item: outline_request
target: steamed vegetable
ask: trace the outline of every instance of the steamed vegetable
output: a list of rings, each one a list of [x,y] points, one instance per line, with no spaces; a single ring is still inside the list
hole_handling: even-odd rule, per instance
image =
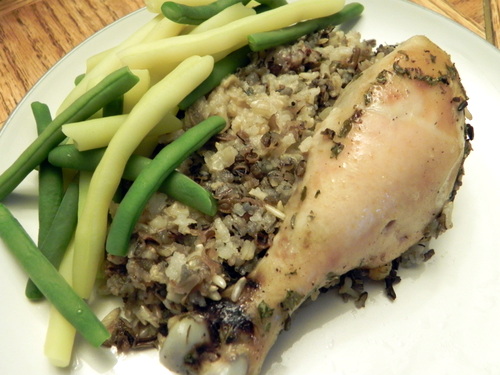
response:
[[[46,158],[51,149],[63,141],[65,137],[61,130],[61,126],[66,123],[85,120],[115,98],[129,90],[137,82],[137,78],[132,74],[128,68],[123,68],[106,77],[95,87],[83,95],[51,122],[42,133],[32,143],[10,167],[0,175],[0,202],[13,191],[24,178]]]
[[[70,363],[72,355],[76,333],[75,327],[53,306],[50,307],[49,319],[44,348],[45,355],[54,366],[59,367],[67,367]],[[71,243],[63,258],[59,268],[59,273],[71,286],[73,258],[74,249]]]
[[[250,0],[217,0],[206,5],[196,6],[191,6],[182,4],[172,1],[167,1],[162,4],[161,9],[164,16],[173,21],[182,24],[198,25],[217,14],[228,7],[238,3],[243,3],[245,6]]]
[[[64,195],[63,176],[61,168],[52,165],[46,159],[39,164],[38,183],[38,208],[39,226],[37,242],[39,246],[43,241],[52,223]],[[31,106],[35,121],[37,125],[37,130],[39,136],[52,121],[50,110],[46,104],[38,102],[33,102]]]
[[[40,252],[57,268],[60,264],[66,250],[73,237],[77,222],[78,202],[78,180],[76,177],[67,188],[49,229],[39,247]],[[25,294],[31,300],[39,300],[43,298],[43,294],[36,285],[34,281],[31,279],[27,282]]]
[[[155,69],[159,66],[164,67],[177,63],[193,55],[212,55],[221,57],[248,44],[248,35],[260,32],[269,31],[288,26],[301,21],[333,14],[341,10],[344,4],[344,0],[299,0],[292,3],[261,13],[239,19],[228,24],[202,33],[182,35],[149,43],[139,44],[123,50],[118,55],[124,63],[134,69]]]
[[[6,206],[0,203],[0,237],[15,258],[46,297],[72,325],[76,328],[89,343],[96,347],[101,345],[111,335],[92,311],[86,302],[81,299],[59,273],[55,267],[44,257],[28,234]]]
[[[129,115],[116,115],[118,116],[101,117],[79,122],[63,125],[62,130],[65,135],[72,140],[78,149],[82,151],[106,147],[119,128],[126,120]],[[169,113],[148,133],[148,136],[157,136],[172,132],[180,129],[182,125],[181,120]]]
[[[173,199],[195,209],[205,214],[213,216],[217,210],[217,204],[211,193],[191,179],[183,174],[174,170],[163,180],[157,190],[169,196]],[[81,171],[93,171],[99,163],[105,151],[104,149],[91,150],[82,152],[78,151],[74,145],[63,145],[55,148],[49,155],[49,161],[54,165],[63,168],[75,169]],[[152,161],[151,159],[137,155],[132,155],[129,159],[124,169],[122,178],[133,182],[139,175]]]

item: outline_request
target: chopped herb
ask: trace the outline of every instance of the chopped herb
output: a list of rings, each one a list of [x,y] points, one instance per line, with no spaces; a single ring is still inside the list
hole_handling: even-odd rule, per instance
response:
[[[367,107],[372,101],[372,91],[371,90],[367,91],[364,95],[364,103]]]
[[[387,77],[389,73],[388,71],[384,69],[377,75],[376,79],[377,83],[381,84],[385,84],[387,82],[388,78],[389,77]]]
[[[280,304],[283,310],[288,311],[293,311],[298,305],[302,300],[304,297],[303,295],[299,293],[292,290],[288,290],[285,298]]]
[[[270,318],[273,314],[274,313],[274,309],[270,308],[268,304],[264,301],[261,301],[258,306],[258,310],[261,321],[262,320],[266,318]]]
[[[331,149],[331,157],[337,158],[338,156],[342,151],[344,149],[344,145],[343,144],[338,142],[334,142],[334,146]]]
[[[351,130],[353,125],[353,124],[362,122],[360,120],[363,114],[362,110],[358,108],[354,112],[349,119],[345,120],[340,131],[338,135],[338,137],[343,138],[345,138]]]
[[[271,323],[269,322],[267,322],[264,329],[265,329],[265,332],[269,332],[271,325]]]
[[[184,356],[184,363],[190,365],[192,365],[196,363],[196,360],[194,354],[191,352],[190,352]]]
[[[458,77],[458,73],[455,66],[453,65],[448,65],[446,66],[447,70],[449,76],[452,80]]]
[[[352,121],[350,117],[349,119],[345,120],[343,124],[340,132],[339,135],[340,138],[345,138],[352,128]]]
[[[395,61],[393,65],[393,69],[397,74],[402,75],[408,75],[408,70],[400,66],[398,61]]]
[[[254,90],[252,89],[254,88],[246,88],[244,91],[244,92],[247,96],[251,96],[255,94]]]
[[[319,190],[317,190],[314,197],[317,198],[321,193],[321,191]]]
[[[393,69],[396,74],[413,79],[419,80],[430,85],[440,84],[439,83],[449,84],[449,81],[455,79],[458,74],[455,67],[447,65],[447,74],[443,74],[438,76],[434,76],[423,74],[422,69],[418,68],[405,68],[399,65],[399,61],[393,62]]]
[[[321,134],[332,140],[334,139],[336,133],[335,132],[335,131],[329,128],[327,128],[321,132]]]
[[[296,218],[296,214],[292,215],[292,216],[290,220],[290,223],[291,229],[294,229],[295,225]]]
[[[420,76],[409,77],[411,78],[421,80],[421,81],[426,82],[431,85],[433,85],[440,81],[441,80],[437,80],[433,77],[428,75],[422,75]]]
[[[304,201],[307,195],[307,186],[304,186],[301,192],[300,200],[303,201]]]

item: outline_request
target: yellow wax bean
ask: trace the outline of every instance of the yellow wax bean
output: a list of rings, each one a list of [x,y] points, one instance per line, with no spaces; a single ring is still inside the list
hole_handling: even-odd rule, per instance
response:
[[[79,122],[66,124],[62,126],[62,131],[78,149],[80,151],[103,147],[107,145],[112,137],[128,116],[126,115],[116,115],[118,116],[101,117]]]
[[[128,118],[111,140],[99,164],[94,172],[89,188],[86,203],[76,230],[75,241],[75,253],[73,273],[73,283],[75,291],[83,298],[88,298],[91,294],[99,265],[104,255],[104,245],[106,240],[108,211],[110,203],[121,179],[124,168],[130,156],[155,125],[168,113],[175,109],[179,102],[207,78],[213,69],[214,59],[210,56],[191,56],[179,64],[173,71],[157,84],[151,87],[132,110]]]
[[[45,355],[49,360],[51,364],[57,367],[67,367],[71,361],[76,331],[75,327],[68,322],[53,305],[50,310],[48,327],[44,347],[44,351]],[[72,242],[65,254],[59,268],[59,272],[71,286],[74,250]]]
[[[136,69],[144,69],[183,60],[187,57],[195,54],[206,55],[212,55],[224,51],[230,52],[247,44],[248,35],[259,32],[269,31],[285,27],[304,20],[331,15],[341,10],[344,4],[344,0],[298,0],[298,1],[264,12],[243,18],[232,22],[224,26],[201,33],[183,35],[153,42],[133,46],[118,53],[124,64]]]
[[[141,43],[153,41],[162,39],[167,38],[178,35],[182,31],[183,31],[186,25],[180,24],[172,21],[160,15],[162,18],[154,27],[143,39]]]
[[[119,50],[125,48],[132,46],[143,41],[149,33],[153,31],[158,24],[165,18],[160,15],[153,18],[131,34],[129,37],[122,42],[111,48],[98,53],[88,58],[86,62],[86,71],[87,73],[94,69],[107,55],[114,53]]]
[[[65,99],[62,104],[59,111],[63,110],[80,95],[95,85],[103,77],[115,70],[124,66],[120,59],[115,55],[120,51],[127,48],[141,43],[150,42],[178,35],[185,27],[185,25],[181,25],[173,22],[167,19],[162,15],[158,15],[136,31],[129,37],[115,47],[97,54],[91,57],[87,61],[87,70],[85,75],[81,82],[75,87]]]
[[[257,13],[253,9],[245,6],[241,3],[238,3],[223,10],[217,14],[192,29],[189,34],[195,34],[205,32],[209,30],[224,26],[232,22],[248,16],[254,15]]]
[[[152,135],[147,135],[139,145],[134,152],[134,155],[138,155],[146,157],[151,158],[154,151],[158,145],[158,136]]]
[[[83,151],[105,147],[108,145],[112,138],[130,115],[119,115],[92,119],[80,122],[63,125],[62,130],[65,135],[72,140],[79,151]],[[158,123],[148,134],[148,136],[158,137],[158,136],[175,131],[180,129],[182,125],[181,121],[171,113],[164,116]]]
[[[100,52],[88,58],[86,62],[86,71],[90,71],[102,61],[109,55],[115,52],[116,52],[117,48],[116,46]]]
[[[99,79],[124,66],[122,62],[117,58],[116,53],[121,50],[140,43],[146,36],[163,17],[159,16],[156,16],[118,45],[109,50],[109,53],[100,53],[98,57],[88,66],[86,73],[82,80],[73,88],[63,101],[58,110],[57,113],[61,112],[71,104],[77,98],[93,86]]]
[[[124,94],[123,101],[123,113],[129,113],[136,104],[149,88],[151,85],[151,76],[149,70],[140,69],[142,70],[133,70],[132,73],[138,77],[139,77],[139,81],[134,87]]]
[[[128,38],[117,46],[93,56],[87,60],[87,72],[81,81],[70,93],[63,102],[60,109],[64,108],[72,102],[74,98],[91,88],[105,76],[111,72],[125,65],[117,56],[118,52],[132,46],[143,43],[156,41],[178,35],[187,26],[173,22],[162,15],[158,15],[136,31]],[[134,96],[125,94],[125,113],[130,112],[130,106],[134,104],[133,100],[128,100],[126,96]],[[132,91],[138,91],[145,83],[141,78],[141,82]],[[159,77],[155,76],[155,82],[164,77],[164,74]],[[138,75],[142,78],[145,73]],[[147,82],[151,82],[150,76]]]

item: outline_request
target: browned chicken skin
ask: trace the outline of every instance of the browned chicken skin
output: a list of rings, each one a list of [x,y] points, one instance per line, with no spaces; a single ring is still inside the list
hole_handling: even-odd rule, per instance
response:
[[[337,277],[355,268],[373,268],[381,266],[396,258],[413,245],[433,234],[433,227],[447,203],[453,196],[467,150],[466,146],[464,104],[467,99],[458,75],[448,55],[425,37],[416,36],[401,44],[390,54],[373,65],[347,87],[328,116],[316,130],[307,158],[307,170],[285,208],[285,219],[267,254],[247,277],[227,292],[224,298],[201,311],[173,318],[169,325],[170,333],[161,351],[162,361],[171,369],[184,373],[215,374],[258,374],[266,355],[292,313],[303,302],[322,287],[327,286]]]

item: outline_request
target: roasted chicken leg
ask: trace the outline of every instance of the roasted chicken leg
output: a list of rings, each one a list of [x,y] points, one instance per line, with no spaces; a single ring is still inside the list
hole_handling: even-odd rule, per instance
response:
[[[268,252],[252,272],[226,292],[221,301],[214,302],[200,310],[173,317],[169,323],[169,334],[160,352],[162,362],[171,369],[182,373],[217,374],[258,374],[266,355],[293,312],[307,299],[321,288],[330,285],[334,279],[355,268],[375,268],[386,264],[423,239],[435,234],[444,208],[453,199],[467,150],[467,141],[464,109],[467,98],[456,70],[448,55],[424,36],[415,36],[397,47],[394,51],[366,70],[345,89],[328,116],[316,130],[307,157],[306,172],[285,207],[285,219]]]

